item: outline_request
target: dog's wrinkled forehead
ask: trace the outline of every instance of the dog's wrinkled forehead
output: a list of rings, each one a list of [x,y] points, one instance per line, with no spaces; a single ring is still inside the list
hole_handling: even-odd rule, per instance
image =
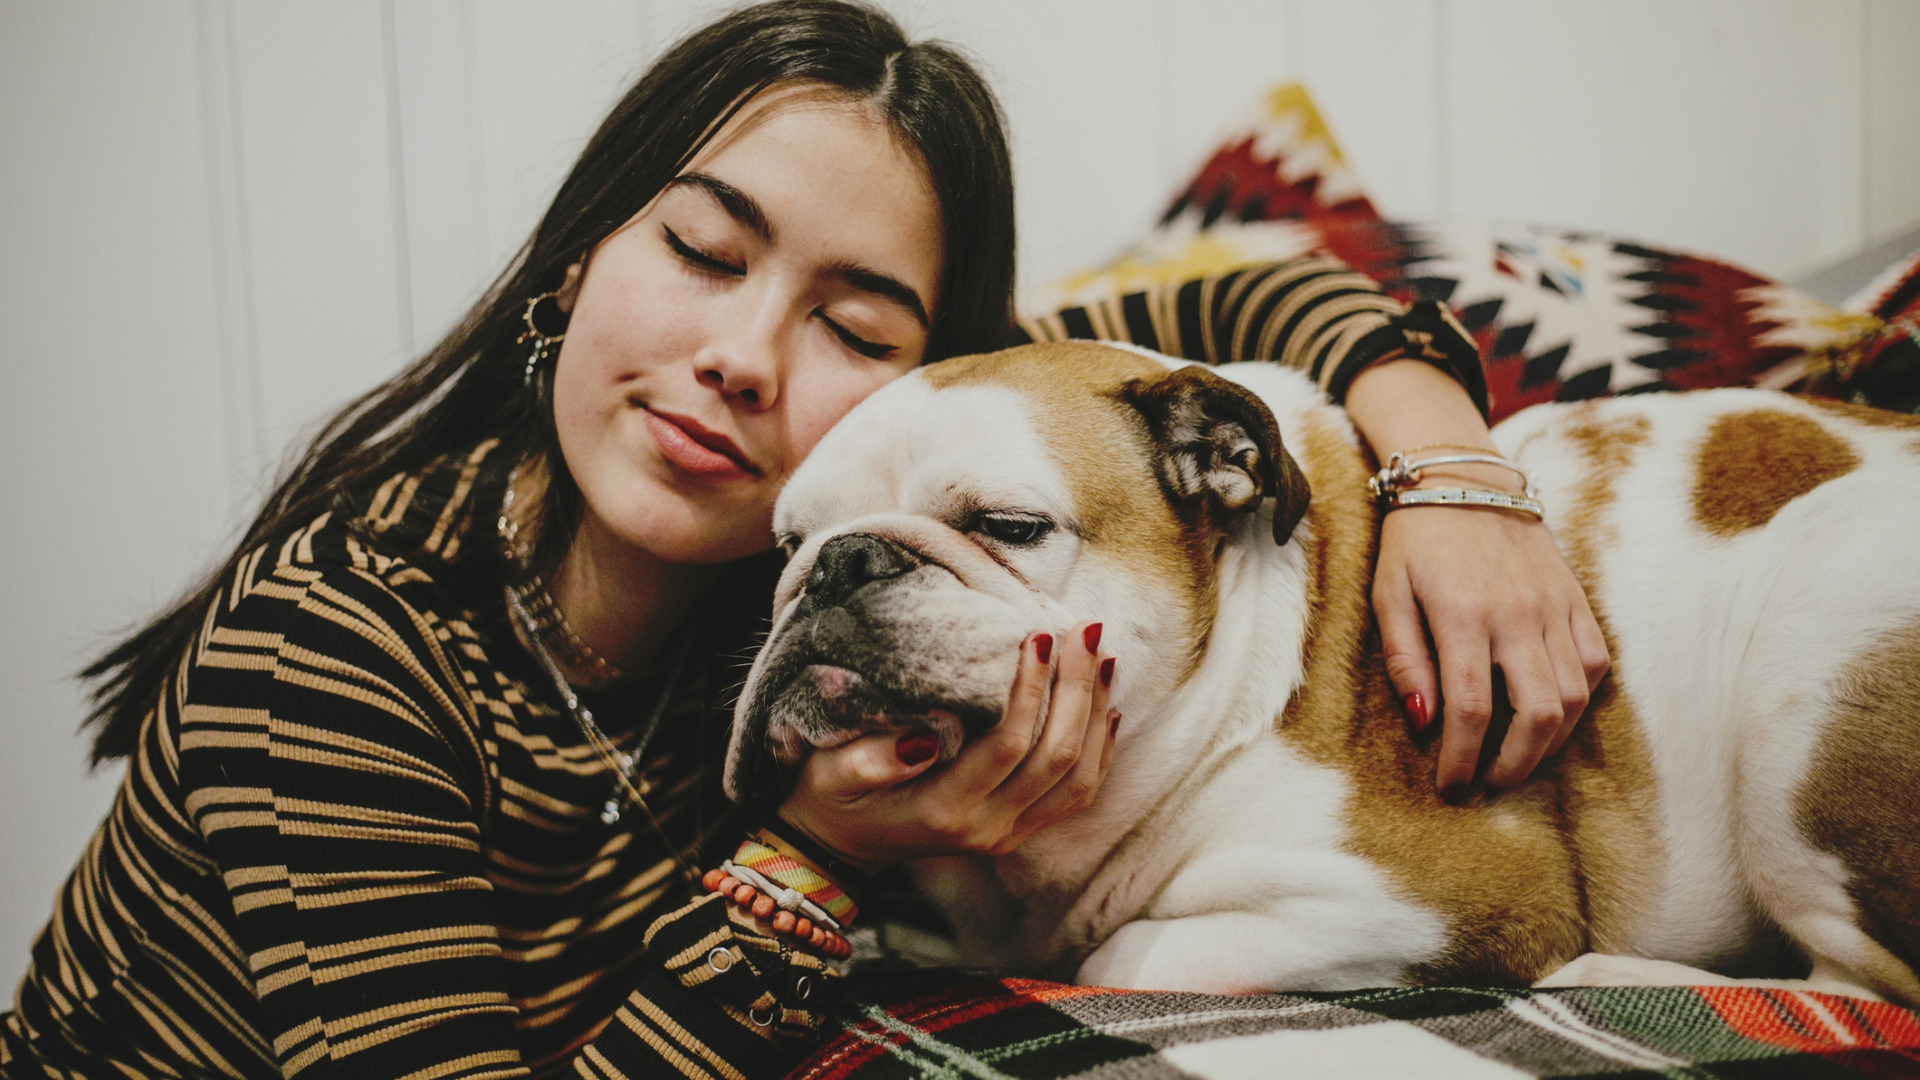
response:
[[[1153,482],[1152,439],[1136,412],[1117,400],[1115,393],[1128,380],[1165,374],[1167,366],[1146,356],[1110,346],[1058,342],[942,361],[882,389],[854,410],[826,436],[790,484],[776,511],[775,530],[803,537],[870,514],[898,511],[920,512],[958,496],[979,500],[985,506],[1010,504],[1067,516],[1086,540],[1127,539],[1110,535],[1116,525],[1169,516]]]

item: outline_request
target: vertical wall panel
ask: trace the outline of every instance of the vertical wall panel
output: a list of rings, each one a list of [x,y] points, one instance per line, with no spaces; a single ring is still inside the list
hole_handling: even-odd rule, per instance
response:
[[[1223,135],[1251,111],[1261,107],[1264,91],[1298,74],[1292,62],[1301,44],[1290,37],[1297,0],[1197,0],[1191,3],[1155,5],[1153,32],[1161,56],[1158,63],[1162,90],[1158,199],[1163,206],[1180,183],[1193,175]]]
[[[1025,0],[982,0],[962,6],[903,2],[892,5],[915,35],[951,39],[978,58],[1007,112],[1013,145],[1022,279],[1038,283],[1110,255],[1152,221],[1167,195],[1161,164],[1165,157],[1156,139],[1160,104],[1151,0],[1126,0],[1098,5],[1035,4]]]
[[[277,449],[357,394],[399,369],[413,325],[405,302],[404,237],[398,234],[399,175],[392,159],[384,19],[379,0],[342,0],[324,5],[234,5],[240,127],[264,411],[268,438]]]
[[[1790,275],[1861,242],[1862,11],[1857,4],[1805,3],[1794,0],[1707,0],[1686,4],[1633,0],[1604,4],[1541,4],[1527,0],[1451,0],[1446,9],[1447,188],[1455,217],[1537,220],[1619,231],[1728,256],[1765,272]]]
[[[71,675],[117,633],[177,594],[226,537],[229,513],[219,345],[192,10],[187,3],[0,5],[0,297],[0,372],[0,501],[6,525],[0,549],[0,712],[0,869],[0,1002],[9,1003],[34,934],[52,911],[53,897],[109,803],[119,768],[88,778],[77,728],[85,707]]]
[[[1358,180],[1384,215],[1399,218],[1431,218],[1439,215],[1440,117],[1437,89],[1438,6],[1435,0],[1299,0],[1302,67],[1298,76],[1307,84],[1358,175]]]
[[[212,249],[212,287],[209,298],[218,312],[220,369],[228,483],[236,517],[245,505],[259,498],[272,469],[276,449],[269,444],[265,428],[244,178],[239,139],[238,90],[234,76],[233,4],[227,0],[192,0],[195,50],[191,61],[198,70],[200,112],[207,186],[206,212]]]
[[[1913,0],[1868,0],[1868,40],[1867,229],[1870,239],[1878,239],[1920,226],[1920,3]]]
[[[470,306],[498,268],[488,266],[487,206],[473,73],[474,45],[470,8],[459,0],[389,0],[401,174],[403,181],[412,340],[416,354],[428,350]]]
[[[486,199],[487,237],[484,260],[490,272],[499,269],[527,238],[591,133],[649,57],[642,6],[632,0],[568,0],[535,5],[511,0],[485,0],[470,5],[475,47],[474,74]]]

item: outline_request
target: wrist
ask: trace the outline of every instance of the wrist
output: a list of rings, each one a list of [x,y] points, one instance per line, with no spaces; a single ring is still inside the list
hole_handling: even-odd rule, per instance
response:
[[[810,849],[807,853],[821,863],[824,870],[835,875],[864,879],[893,865],[891,861],[878,859],[845,850],[841,847],[827,841],[802,808],[789,801],[780,805],[771,816],[771,826],[792,843]]]
[[[1488,427],[1468,393],[1449,376],[1420,359],[1398,359],[1379,362],[1359,374],[1348,389],[1344,402],[1347,413],[1382,463],[1397,451],[1404,452],[1422,447],[1474,448],[1497,454]]]

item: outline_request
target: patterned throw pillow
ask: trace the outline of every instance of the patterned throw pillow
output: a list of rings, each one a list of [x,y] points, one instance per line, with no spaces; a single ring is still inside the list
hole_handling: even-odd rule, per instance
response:
[[[1372,277],[1401,300],[1434,299],[1448,303],[1479,342],[1487,362],[1495,421],[1533,403],[1659,390],[1758,384],[1870,399],[1920,382],[1920,366],[1903,380],[1867,377],[1867,369],[1888,363],[1886,320],[1876,313],[1845,311],[1724,261],[1615,237],[1535,227],[1386,222],[1369,201],[1304,88],[1290,83],[1271,92],[1256,113],[1221,145],[1151,233],[1109,266],[1066,278],[1023,298],[1022,313],[1042,313],[1231,268],[1325,250]]]
[[[1868,356],[1853,384],[1855,396],[1879,405],[1907,412],[1920,412],[1920,250],[1891,267],[1844,305],[1848,309],[1884,320],[1884,325],[1868,348]]]

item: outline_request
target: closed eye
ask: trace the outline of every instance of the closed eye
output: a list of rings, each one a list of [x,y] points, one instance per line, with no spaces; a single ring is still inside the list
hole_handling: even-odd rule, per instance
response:
[[[667,244],[683,261],[702,271],[718,275],[733,277],[745,276],[745,268],[725,261],[712,253],[691,245],[669,227],[663,224],[662,231]]]
[[[1012,546],[1030,546],[1042,542],[1055,528],[1054,522],[1042,515],[1027,513],[993,511],[981,513],[975,520],[972,531],[976,531],[1000,543]]]
[[[872,359],[882,359],[896,351],[898,347],[894,345],[869,341],[856,335],[822,311],[818,315],[837,337],[849,348]]]

